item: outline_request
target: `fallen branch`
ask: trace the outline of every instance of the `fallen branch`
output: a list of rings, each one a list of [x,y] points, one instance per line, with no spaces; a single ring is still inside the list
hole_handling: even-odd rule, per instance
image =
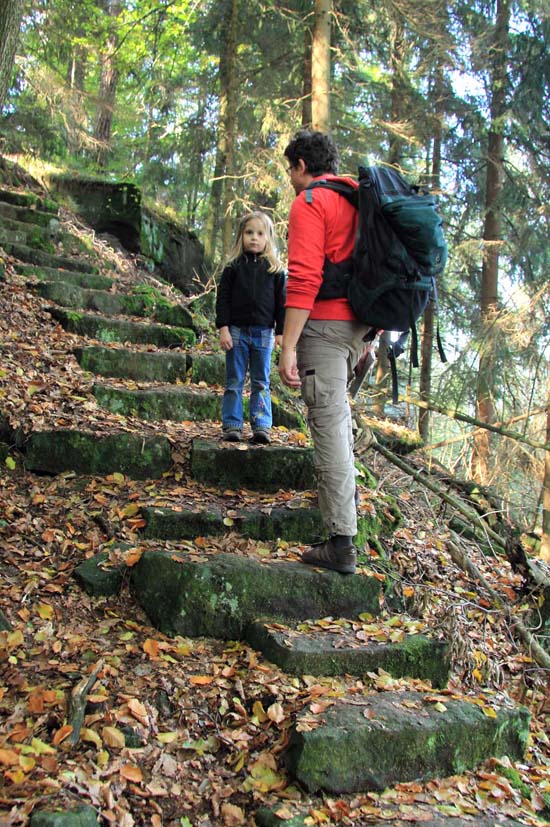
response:
[[[420,408],[445,415],[452,419],[466,423],[483,430],[488,430],[492,432],[523,443],[533,448],[550,451],[550,444],[532,441],[518,432],[510,431],[501,425],[486,423],[464,414],[460,413],[454,409],[441,407],[423,400],[416,399],[405,395],[400,397],[399,400]],[[545,409],[542,409],[531,412],[530,416],[546,413]]]
[[[70,744],[75,746],[79,739],[81,730],[83,723],[88,694],[95,683],[98,675],[104,666],[104,661],[100,659],[90,674],[79,681],[72,690],[69,702],[68,715],[68,724],[72,726],[72,731],[67,739]]]
[[[490,528],[486,524],[472,509],[466,507],[460,500],[448,493],[443,487],[427,477],[424,472],[418,471],[388,449],[383,446],[378,442],[372,442],[370,447],[380,453],[388,460],[450,505],[470,522],[482,530],[487,539],[499,547],[500,552],[505,550],[505,540]]]
[[[458,546],[455,542],[448,540],[447,548],[454,562],[473,579],[478,582],[490,598],[495,608],[503,612],[510,624],[512,634],[524,644],[533,660],[541,667],[550,671],[550,656],[539,643],[523,623],[512,611],[505,599],[494,590],[477,567]]]

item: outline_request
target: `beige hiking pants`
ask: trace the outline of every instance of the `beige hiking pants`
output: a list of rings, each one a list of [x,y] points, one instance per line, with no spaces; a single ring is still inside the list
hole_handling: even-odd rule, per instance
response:
[[[347,393],[347,385],[353,374],[353,370],[365,348],[364,336],[369,328],[359,322],[343,321],[310,321],[306,323],[297,346],[297,362],[302,383],[301,392],[308,411],[308,421],[314,445],[314,462],[317,476],[319,506],[325,528],[329,535],[337,534],[354,537],[357,532],[357,518],[355,500],[355,475],[351,413]]]

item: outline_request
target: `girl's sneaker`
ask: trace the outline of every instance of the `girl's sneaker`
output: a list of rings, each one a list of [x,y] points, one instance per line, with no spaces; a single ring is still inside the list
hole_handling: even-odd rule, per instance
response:
[[[222,437],[225,441],[234,442],[241,442],[241,431],[236,428],[229,428],[224,430],[223,428]]]
[[[270,444],[271,440],[270,434],[268,429],[261,429],[261,428],[254,431],[253,436],[251,442],[258,444]]]

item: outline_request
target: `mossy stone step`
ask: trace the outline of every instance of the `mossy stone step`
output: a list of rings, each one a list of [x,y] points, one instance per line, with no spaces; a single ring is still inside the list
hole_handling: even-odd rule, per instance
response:
[[[32,813],[28,827],[98,827],[98,815],[96,809],[89,805],[77,805],[79,806],[64,811],[56,810],[36,810]]]
[[[26,240],[19,242],[32,246],[37,246],[41,247],[45,242],[50,243],[50,240],[57,235],[57,231],[59,227],[59,221],[57,227],[51,228],[20,221],[0,215],[0,227],[10,233],[14,233],[21,234]],[[12,241],[17,241],[13,237]]]
[[[394,677],[408,677],[430,680],[434,686],[443,687],[447,684],[450,667],[448,645],[445,641],[434,640],[421,634],[406,634],[400,642],[383,642],[371,641],[352,646],[341,636],[315,628],[309,634],[256,620],[247,630],[246,640],[254,648],[259,650],[267,659],[276,664],[286,672],[295,675],[362,675],[382,669]]]
[[[15,230],[0,226],[0,243],[4,249],[13,244],[19,245],[26,245],[28,241],[28,233],[24,230]]]
[[[180,382],[185,382],[191,363],[191,357],[187,354],[176,352],[150,352],[136,351],[125,348],[119,348],[95,346],[74,349],[74,354],[82,369],[94,374],[108,377],[132,379],[138,381],[155,381],[171,383]]]
[[[86,288],[60,281],[43,281],[31,286],[39,295],[64,307],[95,311],[105,315],[125,315],[149,317],[160,323],[178,327],[193,327],[193,315],[184,307],[179,305],[159,304],[151,307],[141,295],[116,294],[107,291]]]
[[[309,791],[325,790],[331,793],[350,793],[358,791],[381,790],[399,783],[460,774],[473,769],[486,759],[506,755],[512,760],[523,758],[529,733],[529,711],[524,707],[506,706],[490,710],[490,716],[476,703],[443,695],[440,700],[430,693],[410,691],[386,691],[366,696],[338,700],[315,719],[319,725],[311,727],[313,716],[309,710],[299,715],[292,731],[286,758],[288,771]]]
[[[0,187],[0,202],[28,208],[34,208],[51,214],[57,215],[58,211],[58,207],[57,203],[49,199],[41,197],[35,193],[29,192],[20,192]]]
[[[417,824],[421,827],[525,827],[525,822],[520,822],[514,819],[504,817],[503,815],[487,816],[476,815],[474,821],[471,816],[459,817],[437,817],[431,818],[424,812],[419,811],[413,815],[413,823],[411,819],[411,814],[407,812],[405,820],[400,817],[398,808],[396,809],[395,820],[388,815],[389,805],[384,806],[385,816],[382,820],[373,820],[373,815],[369,816],[368,827],[410,827],[412,823]],[[300,812],[287,818],[281,818],[278,814],[282,808],[278,805],[272,809],[263,806],[257,810],[254,817],[256,827],[310,827],[312,819],[307,810]],[[367,827],[362,821],[357,827]]]
[[[89,596],[110,596],[118,594],[122,587],[126,567],[122,565],[113,566],[109,564],[109,556],[106,551],[102,551],[92,557],[85,560],[74,569],[74,578]]]
[[[270,563],[231,554],[222,554],[191,560],[183,553],[159,551],[145,551],[130,571],[130,584],[135,597],[155,627],[166,634],[196,637],[205,636],[223,639],[243,639],[248,625],[259,617],[283,620],[323,616],[330,613],[352,617],[364,611],[375,614],[379,611],[381,584],[375,577],[360,575],[348,577],[331,572],[318,572],[302,564],[283,561]]]
[[[248,444],[234,445],[230,443],[218,443],[199,440],[194,440],[192,444],[191,459],[191,472],[195,479],[206,484],[214,484],[221,488],[239,489],[244,488],[260,491],[276,491],[282,488],[289,490],[302,490],[311,489],[316,486],[313,461],[313,449],[281,446],[256,446]]]
[[[24,223],[33,224],[47,229],[52,233],[57,232],[60,222],[56,215],[52,213],[30,208],[25,206],[19,206],[12,204],[4,203],[0,201],[0,217],[5,218]]]
[[[160,421],[164,420],[179,421],[220,421],[222,413],[222,395],[202,388],[172,387],[134,390],[103,385],[98,383],[94,385],[93,392],[99,404],[103,407],[115,413],[136,416],[148,421]],[[303,417],[273,399],[272,404],[273,426],[283,426],[289,429],[303,429]],[[245,397],[242,402],[245,420],[249,419],[249,398]]]
[[[159,347],[184,346],[191,346],[195,344],[196,338],[195,332],[187,328],[172,327],[151,323],[143,323],[106,317],[77,311],[67,311],[57,307],[49,307],[48,312],[57,320],[66,331],[108,342],[129,342],[155,345]]]
[[[91,346],[75,350],[75,355],[82,368],[98,375],[115,378],[126,378],[138,381],[156,381],[170,383],[185,382],[189,371],[189,380],[194,383],[204,382],[209,385],[225,385],[225,355],[216,353],[192,353],[185,355],[178,353],[154,352],[150,353],[136,352],[129,349]]]
[[[18,274],[26,276],[33,276],[45,281],[59,281],[83,287],[101,290],[109,290],[113,284],[113,279],[102,275],[90,273],[83,273],[79,272],[53,268],[31,264],[16,263],[14,269]]]
[[[68,471],[89,475],[104,475],[119,471],[132,479],[158,478],[171,466],[171,451],[168,439],[162,436],[147,436],[120,432],[99,436],[90,432],[62,429],[51,430],[30,434],[26,444],[25,467],[32,471],[56,474]]]
[[[195,353],[191,353],[191,369],[190,378],[193,383],[203,382],[210,386],[215,385],[224,386],[226,374],[225,365],[225,355],[221,353]]]
[[[325,535],[320,510],[304,501],[304,505],[296,508],[290,508],[286,506],[275,506],[267,508],[247,508],[239,509],[236,514],[231,509],[231,517],[216,508],[174,510],[163,507],[143,507],[140,512],[147,523],[141,534],[146,539],[158,539],[175,541],[195,538],[199,536],[215,536],[235,532],[252,539],[267,541],[282,540],[307,544],[317,542]],[[372,520],[358,515],[358,533],[355,541],[358,546],[363,545],[372,536]]]
[[[62,256],[53,255],[43,251],[21,244],[7,243],[3,245],[5,252],[23,262],[54,268],[59,268],[73,271],[91,273],[98,273],[98,268],[94,265],[90,264],[85,261]]]

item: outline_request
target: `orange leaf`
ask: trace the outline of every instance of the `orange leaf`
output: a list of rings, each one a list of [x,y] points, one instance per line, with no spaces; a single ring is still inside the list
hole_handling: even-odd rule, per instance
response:
[[[134,518],[130,518],[126,521],[128,526],[134,529],[138,529],[143,528],[147,525],[147,521],[141,517]]]
[[[211,684],[214,680],[213,676],[203,675],[194,675],[189,677],[190,683],[194,685],[207,685]]]
[[[138,563],[143,553],[143,548],[135,548],[129,550],[124,559],[126,566],[131,567]]]
[[[44,709],[44,694],[42,688],[37,688],[29,695],[28,700],[28,708],[31,713],[39,714],[43,713]]]
[[[8,766],[19,766],[19,754],[13,750],[5,749],[0,749],[0,764]]]
[[[141,783],[143,780],[143,775],[141,769],[137,766],[128,764],[121,767],[120,771],[120,775],[127,780],[131,781],[135,783]]]
[[[130,711],[134,717],[141,721],[148,722],[148,714],[146,709],[144,705],[136,699],[134,698],[128,701],[128,706]]]
[[[52,741],[53,745],[56,746],[63,742],[73,731],[73,726],[68,724],[63,726],[55,732]]]
[[[158,659],[159,655],[159,642],[153,639],[147,639],[143,644],[143,649],[148,656],[153,659]]]

